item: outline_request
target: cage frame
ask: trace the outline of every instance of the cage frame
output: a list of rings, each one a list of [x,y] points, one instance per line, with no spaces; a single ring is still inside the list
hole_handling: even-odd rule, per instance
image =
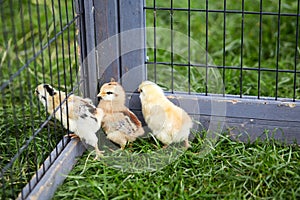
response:
[[[78,7],[84,9],[79,11],[83,16],[79,22],[79,27],[80,63],[82,67],[81,77],[88,81],[83,82],[82,91],[84,97],[90,97],[96,104],[97,100],[96,95],[101,85],[113,78],[118,81],[125,72],[123,65],[130,69],[136,66],[141,66],[136,74],[131,79],[133,82],[130,88],[125,88],[128,93],[127,104],[137,115],[142,120],[142,116],[139,95],[135,90],[141,81],[146,80],[146,50],[145,41],[146,35],[141,32],[140,42],[132,41],[127,41],[141,45],[138,51],[123,55],[121,43],[115,43],[111,50],[118,53],[119,59],[110,64],[109,68],[101,74],[98,70],[101,65],[101,56],[105,55],[106,48],[102,53],[99,49],[95,50],[95,46],[105,40],[122,32],[138,28],[144,29],[145,25],[144,0],[80,0]],[[300,119],[299,115],[300,111],[300,103],[298,100],[265,98],[261,97],[260,99],[251,96],[227,95],[211,95],[199,94],[191,96],[187,94],[175,93],[166,93],[174,103],[178,100],[186,102],[187,107],[182,108],[186,110],[192,110],[191,105],[196,104],[200,106],[201,113],[188,113],[200,120],[203,129],[207,129],[212,120],[211,116],[216,114],[211,111],[212,104],[219,105],[226,104],[226,115],[216,116],[224,120],[225,128],[233,138],[246,142],[251,142],[258,138],[264,139],[266,130],[271,130],[266,134],[286,144],[300,143]],[[26,199],[51,199],[56,189],[63,181],[76,162],[76,158],[82,155],[85,149],[81,142],[72,139],[48,172],[42,178],[32,191],[29,191],[26,185],[24,190]],[[102,135],[100,141],[106,139]],[[70,159],[66,162],[66,155]],[[47,166],[47,159],[43,164]],[[121,23],[121,19],[126,23]],[[120,36],[119,40],[123,40]]]

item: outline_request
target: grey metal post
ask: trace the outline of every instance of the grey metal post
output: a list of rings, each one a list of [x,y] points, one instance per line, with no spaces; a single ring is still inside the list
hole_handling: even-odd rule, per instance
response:
[[[88,43],[93,43],[95,39],[96,71],[98,86],[98,92],[103,83],[108,82],[113,78],[122,84],[127,94],[127,105],[139,105],[139,99],[133,93],[141,82],[146,79],[145,50],[145,33],[144,0],[98,0],[94,2],[94,34],[95,38]],[[104,138],[105,134],[100,134],[99,137],[100,149],[104,144],[111,147],[112,144]],[[95,84],[89,88],[95,90]],[[142,118],[140,112],[139,112],[137,117]],[[94,84],[94,81],[93,81],[88,84]],[[91,66],[89,63],[89,69]],[[137,112],[134,109],[133,112]]]
[[[122,84],[128,92],[133,92],[138,86],[142,81],[146,79],[146,68],[144,63],[146,59],[145,46],[145,16],[143,6],[144,8],[144,0],[129,0],[125,1],[119,0],[120,14],[120,40],[121,44],[120,46],[120,50],[122,54],[121,61],[122,69],[121,67],[122,79]]]
[[[97,87],[96,59],[95,50],[95,35],[94,10],[94,5],[93,0],[87,0],[82,3],[81,8],[84,12],[83,13],[83,17],[80,29],[81,38],[81,42],[80,46],[84,49],[81,52],[81,60],[82,58],[81,67],[81,79],[82,83],[83,95],[92,99],[94,103],[96,103]]]
[[[105,82],[110,81],[112,77],[117,81],[121,82],[127,92],[134,92],[142,80],[146,80],[145,53],[145,34],[144,30],[145,26],[144,19],[144,0],[99,0],[95,2],[95,23],[97,51],[97,64],[99,87]]]

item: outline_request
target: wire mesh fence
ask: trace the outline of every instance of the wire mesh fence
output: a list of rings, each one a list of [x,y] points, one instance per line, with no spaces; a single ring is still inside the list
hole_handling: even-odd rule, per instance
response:
[[[300,67],[299,60],[299,1],[269,1],[265,0],[245,1],[234,1],[230,0],[218,1],[177,1],[173,0],[167,1],[148,0],[145,7],[148,26],[154,26],[153,38],[148,45],[154,48],[148,49],[148,77],[162,84],[167,85],[170,90],[181,90],[191,92],[198,92],[206,94],[215,92],[208,89],[206,71],[210,69],[218,69],[224,84],[223,96],[230,94],[242,97],[246,95],[255,96],[258,100],[262,97],[270,97],[271,99],[288,98],[294,101],[299,99],[299,71]],[[178,38],[174,32],[180,32],[187,36],[186,46],[181,46],[184,50],[180,55],[172,53],[176,45],[183,38]],[[181,81],[169,82],[181,73],[185,73],[188,83],[183,87]],[[199,43],[204,52],[191,48],[191,38]],[[174,31],[166,37],[161,31],[155,30],[161,28],[165,28]],[[193,79],[197,67],[201,72]],[[203,80],[203,84],[199,87],[199,80]],[[172,52],[163,51],[168,47]],[[159,71],[166,71],[166,73],[155,73]],[[200,59],[196,57],[203,56]]]
[[[217,119],[226,120],[229,126],[259,128],[254,136],[261,135],[261,130],[281,127],[285,131],[291,131],[290,141],[298,137],[299,122],[297,113],[300,95],[299,28],[299,15],[300,0],[290,1],[286,0],[270,1],[264,0],[242,1],[226,0],[181,1],[173,0],[166,1],[150,0],[79,1],[29,0],[16,2],[12,0],[0,1],[0,93],[0,149],[1,153],[0,166],[1,170],[0,195],[3,199],[16,198],[21,191],[21,199],[28,195],[21,190],[29,182],[28,189],[32,190],[70,141],[62,138],[67,133],[58,121],[49,116],[34,96],[34,88],[41,83],[47,83],[69,94],[80,91],[78,86],[82,86],[82,96],[92,98],[95,104],[98,90],[102,83],[109,81],[112,77],[121,82],[129,97],[129,108],[141,117],[140,104],[135,90],[140,82],[146,78],[160,84],[168,94],[178,94],[170,97],[175,101],[179,99],[187,112],[205,125]],[[220,113],[214,113],[214,104],[217,108],[221,101],[226,108]],[[41,165],[48,156],[49,165]],[[29,181],[34,174],[35,183]],[[77,26],[80,33],[77,39]],[[40,168],[42,173],[36,173]]]
[[[21,199],[27,196],[22,193],[22,189],[31,178],[37,171],[53,149],[56,153],[49,156],[50,165],[43,165],[41,174],[35,176],[36,182],[46,173],[49,167],[67,144],[70,140],[61,140],[66,133],[59,122],[47,114],[43,106],[39,103],[34,95],[35,88],[38,84],[45,83],[50,84],[67,92],[74,92],[78,87],[78,62],[77,64],[78,50],[76,24],[80,16],[76,11],[76,4],[72,1],[38,1],[14,1],[11,0],[7,1],[0,1],[0,55],[1,59],[0,64],[0,90],[1,94],[0,109],[0,121],[1,126],[0,137],[0,150],[1,154],[0,165],[1,171],[0,180],[0,199],[15,199],[21,191]],[[60,147],[56,146],[59,141],[63,142]],[[36,185],[30,185],[29,190],[33,189]]]
[[[244,141],[253,141],[257,138],[264,138],[263,133],[268,133],[277,139],[290,143],[299,141],[298,110],[300,81],[299,76],[300,69],[299,56],[299,0],[291,1],[280,0],[276,1],[261,0],[249,1],[244,0],[238,1],[229,0],[219,1],[210,0],[196,1],[179,1],[173,0],[167,1],[147,0],[144,8],[146,17],[147,27],[153,27],[147,33],[147,78],[156,82],[172,93],[182,91],[191,94],[197,94],[199,109],[200,121],[206,128],[210,122],[209,116],[224,116],[225,125],[223,130]],[[208,96],[207,100],[218,104],[223,101],[224,113],[212,113],[212,109],[206,112],[207,107],[212,108],[201,96]]]

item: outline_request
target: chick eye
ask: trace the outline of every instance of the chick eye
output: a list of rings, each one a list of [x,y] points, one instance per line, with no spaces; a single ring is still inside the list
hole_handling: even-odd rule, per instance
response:
[[[141,89],[138,91],[143,92],[143,90]]]
[[[113,94],[113,92],[108,92],[105,94],[109,95]]]

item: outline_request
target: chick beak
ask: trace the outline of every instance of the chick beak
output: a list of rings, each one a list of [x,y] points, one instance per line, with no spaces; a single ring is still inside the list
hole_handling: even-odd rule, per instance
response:
[[[36,89],[34,93],[35,96],[38,96],[39,93],[37,89]]]
[[[96,96],[101,99],[102,99],[102,97],[100,93]]]

